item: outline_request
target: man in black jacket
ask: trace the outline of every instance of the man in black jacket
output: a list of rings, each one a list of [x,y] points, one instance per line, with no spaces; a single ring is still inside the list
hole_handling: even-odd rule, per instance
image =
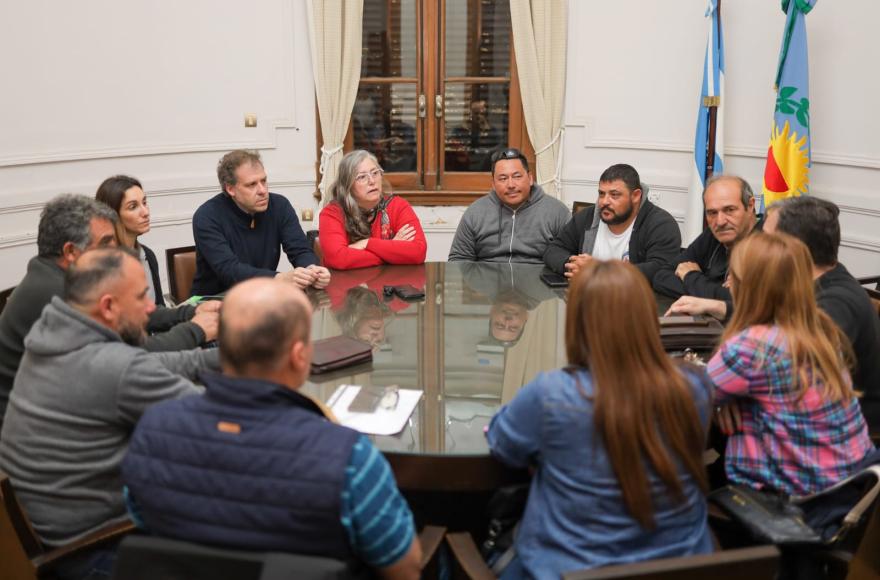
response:
[[[855,364],[852,374],[854,386],[864,394],[859,401],[864,415],[872,432],[880,430],[880,319],[865,290],[838,260],[838,251],[840,240],[839,209],[834,203],[814,197],[806,196],[785,199],[773,205],[768,212],[765,228],[768,232],[783,232],[798,238],[808,247],[814,262],[814,272],[816,299],[819,307],[829,315],[851,341],[855,357]]]
[[[681,242],[680,231],[673,217],[667,212],[646,199],[647,187],[641,184],[637,171],[628,164],[616,164],[607,169],[600,175],[597,204],[576,214],[550,243],[544,255],[544,261],[547,267],[556,272],[571,277],[590,259],[622,259],[632,262],[646,277],[650,283],[657,271],[662,267],[670,264],[679,251]]]
[[[709,227],[688,246],[671,264],[659,270],[653,280],[654,291],[676,299],[684,295],[702,298],[710,298],[730,302],[732,296],[725,285],[730,252],[735,244],[759,226],[755,210],[754,196],[748,183],[738,176],[718,175],[708,179],[703,195],[706,219]]]

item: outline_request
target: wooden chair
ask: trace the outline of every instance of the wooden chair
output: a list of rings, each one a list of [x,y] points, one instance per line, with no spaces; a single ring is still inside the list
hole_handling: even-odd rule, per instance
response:
[[[700,580],[708,578],[715,580],[737,580],[745,578],[752,580],[775,580],[779,561],[780,552],[774,545],[762,546],[715,552],[711,554],[663,559],[637,563],[620,565],[562,574],[563,580],[611,580],[618,579],[647,580]]]
[[[16,287],[11,287],[0,291],[0,315],[3,311],[4,310],[9,298]]]
[[[313,251],[316,255],[321,263],[323,263],[323,254],[320,243],[319,238],[319,230],[310,230],[306,232],[307,241],[308,240],[312,246]]]
[[[226,580],[257,580],[355,578],[373,578],[372,571],[359,564],[321,557],[272,552],[256,552],[215,547],[161,537],[133,535],[126,538],[120,545],[112,578],[120,580]],[[445,534],[445,528],[426,526],[420,535],[423,552],[422,569],[432,560]]]
[[[108,526],[90,534],[77,542],[57,548],[50,548],[42,544],[16,497],[9,478],[6,474],[0,473],[0,578],[12,580],[32,580],[45,577],[53,567],[65,558],[99,546],[104,543],[118,538],[132,530],[134,526],[129,522]]]
[[[756,547],[716,552],[712,554],[656,560],[566,573],[562,576],[564,580],[606,580],[627,578],[637,580],[682,580],[710,578],[714,580],[737,580],[745,577],[751,580],[774,580],[778,566],[779,550],[773,546]],[[495,576],[485,563],[469,533],[447,533],[446,540],[455,561],[466,578],[474,580],[494,580]]]
[[[880,275],[877,276],[873,276],[857,278],[859,284],[863,286],[880,316]],[[873,288],[867,286],[872,284],[874,284]]]
[[[195,246],[184,246],[186,247],[170,248],[166,250],[166,262],[171,296],[177,305],[191,296],[191,289],[196,270],[196,250]]]

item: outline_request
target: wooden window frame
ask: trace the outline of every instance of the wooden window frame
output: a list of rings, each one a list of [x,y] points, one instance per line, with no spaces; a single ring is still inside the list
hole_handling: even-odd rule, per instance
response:
[[[436,118],[435,95],[443,95],[446,82],[488,84],[508,81],[489,77],[444,77],[446,66],[443,40],[446,33],[445,0],[416,0],[417,44],[417,62],[419,66],[415,77],[362,77],[360,82],[375,85],[409,84],[415,81],[417,95],[425,95],[426,113],[424,118],[416,117],[416,143],[422,145],[417,156],[416,172],[396,172],[385,174],[394,191],[414,205],[437,206],[453,206],[468,205],[488,192],[492,188],[491,174],[487,172],[444,172],[441,168],[441,140],[445,132],[446,115]],[[520,149],[529,160],[530,170],[534,176],[535,164],[534,149],[528,136],[523,110],[512,35],[511,30],[508,117],[508,146]],[[343,142],[345,152],[352,150],[354,141],[352,122]],[[317,136],[317,151],[319,156],[323,142],[316,102]],[[438,185],[445,175],[453,179],[454,187],[442,188]]]

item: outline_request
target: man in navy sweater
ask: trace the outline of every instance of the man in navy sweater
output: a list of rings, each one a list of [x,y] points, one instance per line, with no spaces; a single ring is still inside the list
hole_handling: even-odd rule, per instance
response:
[[[217,173],[223,191],[206,202],[197,210],[193,218],[193,232],[197,253],[197,269],[192,288],[193,295],[209,295],[222,293],[238,282],[255,277],[274,277],[294,283],[301,288],[312,286],[323,288],[330,282],[330,272],[320,265],[300,225],[293,207],[285,197],[268,191],[266,173],[258,153],[244,150],[235,150],[225,155],[218,164]],[[283,273],[277,272],[282,247],[294,269]]]

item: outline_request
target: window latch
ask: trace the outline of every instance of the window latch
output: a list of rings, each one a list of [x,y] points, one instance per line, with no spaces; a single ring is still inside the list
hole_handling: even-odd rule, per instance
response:
[[[435,117],[439,119],[443,117],[443,96],[438,93],[435,97]]]
[[[418,105],[417,103],[418,111],[418,118],[426,118],[426,98],[424,94],[420,94],[418,97]]]

